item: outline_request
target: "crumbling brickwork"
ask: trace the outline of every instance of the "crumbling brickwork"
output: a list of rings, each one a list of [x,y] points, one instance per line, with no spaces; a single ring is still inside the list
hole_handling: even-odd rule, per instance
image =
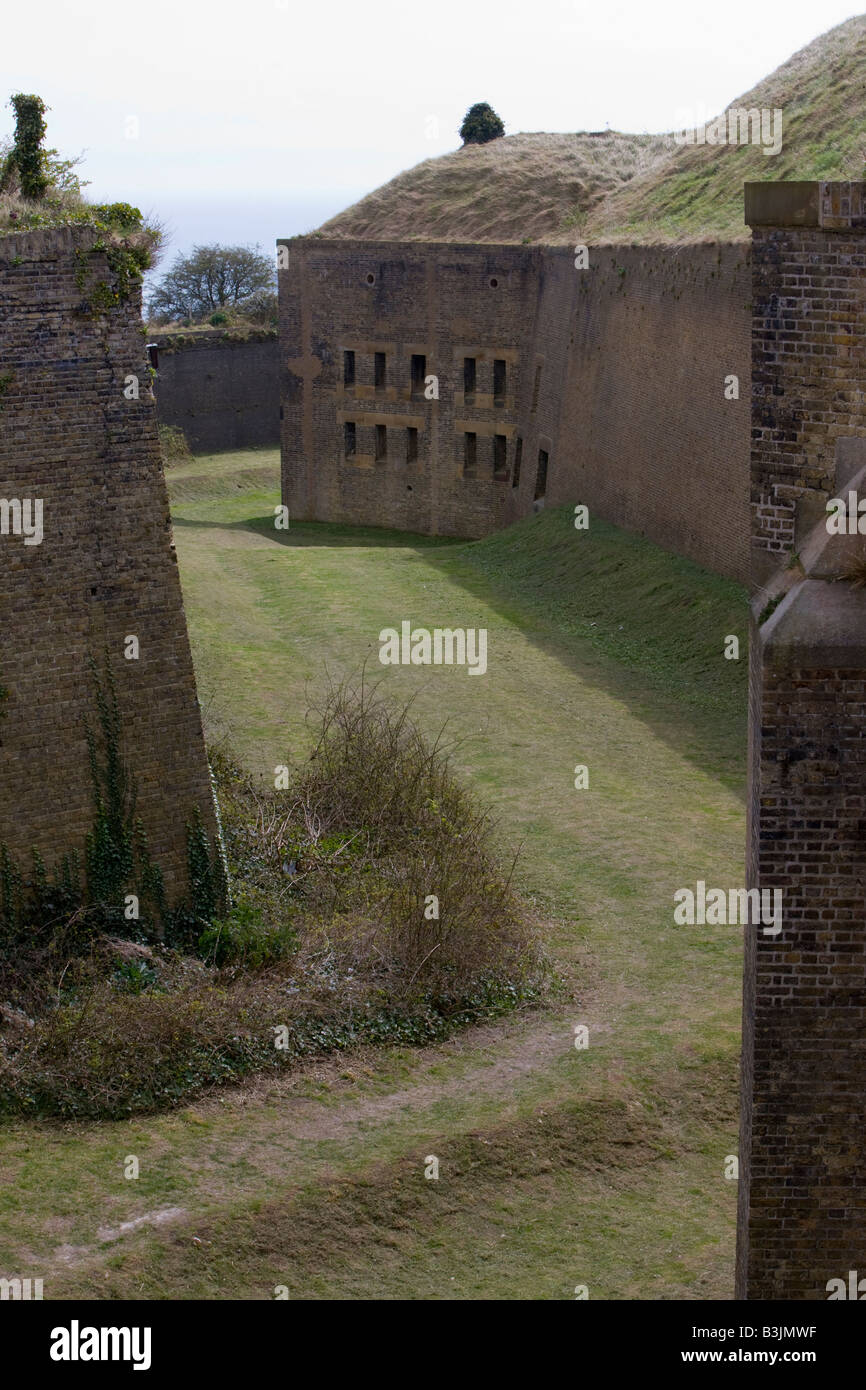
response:
[[[0,238],[0,500],[42,502],[42,543],[28,543],[15,529],[15,507],[7,505],[0,541],[0,685],[8,691],[0,716],[0,840],[29,869],[31,846],[40,849],[49,865],[69,850],[81,851],[94,811],[83,718],[95,723],[89,654],[102,669],[106,652],[116,683],[123,730],[122,751],[138,783],[138,806],[154,861],[162,868],[170,900],[186,892],[186,823],[196,806],[214,831],[214,809],[162,471],[138,295],[109,304],[117,281],[104,251],[93,249],[96,233],[80,226]],[[140,657],[126,660],[129,636],[138,638]]]
[[[799,536],[798,551],[754,599],[750,664],[750,723],[747,881],[750,887],[782,890],[782,927],[776,936],[749,925],[745,934],[737,1295],[746,1299],[826,1299],[834,1285],[848,1287],[851,1270],[866,1276],[866,1151],[862,1142],[866,1077],[866,592],[851,577],[866,564],[866,536],[829,532],[825,502],[828,494],[866,496],[865,433],[855,386],[861,351],[852,338],[862,293],[855,284],[866,248],[866,222],[860,214],[863,185],[751,185],[746,218],[755,225],[754,544],[760,574]]]
[[[748,259],[744,247],[589,248],[589,266],[578,269],[571,248],[328,240],[317,236],[281,243],[289,263],[280,273],[280,303],[283,499],[296,518],[368,524],[468,537],[481,536],[525,516],[538,504],[585,503],[592,511],[735,579],[748,576]],[[412,359],[437,376],[438,398],[428,399],[412,385]],[[496,362],[507,383],[503,397],[495,394]],[[474,391],[466,392],[466,360],[474,365]],[[725,397],[725,377],[738,377],[736,392]]]

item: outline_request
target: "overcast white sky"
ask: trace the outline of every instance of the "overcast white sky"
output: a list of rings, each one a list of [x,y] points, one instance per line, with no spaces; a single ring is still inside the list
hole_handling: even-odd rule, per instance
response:
[[[85,151],[84,173],[94,199],[130,201],[167,219],[173,233],[172,254],[199,240],[272,244],[277,236],[310,230],[326,217],[406,167],[459,146],[456,130],[468,105],[486,99],[503,116],[507,133],[615,128],[633,132],[672,129],[680,107],[719,111],[810,40],[854,13],[845,3],[792,0],[765,6],[749,0],[691,3],[680,0],[519,0],[358,0],[146,0],[134,5],[117,0],[46,0],[4,6],[0,55],[0,136],[13,130],[9,94],[36,91],[49,105],[49,143],[68,155]]]

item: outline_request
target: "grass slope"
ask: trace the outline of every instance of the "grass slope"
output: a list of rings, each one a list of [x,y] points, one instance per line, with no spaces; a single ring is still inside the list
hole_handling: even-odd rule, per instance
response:
[[[520,134],[427,160],[394,179],[322,226],[324,235],[386,239],[454,240],[566,243],[578,238],[591,243],[652,243],[748,239],[743,220],[743,183],[748,180],[862,179],[866,165],[866,16],[856,16],[815,39],[749,92],[728,102],[728,107],[783,109],[782,151],[770,158],[755,146],[676,146],[669,135]]]
[[[741,943],[738,929],[674,927],[673,892],[697,879],[732,887],[743,879],[744,664],[722,659],[722,638],[743,628],[744,592],[609,526],[574,532],[567,510],[549,512],[475,545],[309,524],[274,531],[275,490],[245,491],[231,482],[276,462],[260,454],[198,461],[169,479],[213,476],[213,494],[174,502],[175,534],[199,682],[211,729],[227,729],[247,760],[269,775],[276,764],[307,753],[304,700],[367,659],[395,694],[415,694],[417,715],[431,732],[449,718],[463,775],[495,806],[503,847],[523,841],[519,883],[547,919],[550,950],[566,984],[548,1009],[484,1025],[432,1048],[367,1051],[200,1101],[172,1114],[96,1126],[9,1125],[0,1134],[0,1271],[44,1274],[46,1296],[269,1298],[280,1284],[295,1298],[568,1299],[585,1283],[593,1299],[731,1297],[736,1185],[724,1179],[725,1156],[736,1151],[736,1070],[739,1030]],[[489,673],[471,678],[464,669],[379,668],[378,631],[406,618],[423,625],[488,627]],[[578,761],[590,767],[590,790],[575,791],[572,770]],[[131,1153],[140,1158],[140,1180],[124,1181],[123,1161]],[[589,1049],[574,1048],[576,1023],[589,1026]],[[439,1180],[423,1178],[431,1154],[439,1157]]]
[[[655,167],[673,147],[671,137],[607,132],[565,134],[523,133],[505,137],[484,145],[468,145],[443,156],[421,162],[324,224],[320,230],[325,236],[377,239],[513,242],[547,241],[551,232],[563,223],[565,228],[584,218],[599,201],[642,171]]]
[[[749,92],[727,103],[729,107],[783,110],[783,143],[779,154],[767,157],[758,146],[680,146],[666,164],[635,179],[629,189],[616,192],[587,218],[583,233],[592,240],[653,243],[669,240],[747,240],[750,232],[743,224],[743,183],[747,181],[862,179],[866,170],[866,141],[863,134],[866,111],[866,16],[856,16],[814,40]]]

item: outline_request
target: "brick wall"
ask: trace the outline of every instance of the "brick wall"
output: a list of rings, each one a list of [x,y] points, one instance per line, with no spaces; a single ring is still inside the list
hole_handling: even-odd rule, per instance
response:
[[[559,432],[560,467],[554,478],[551,501],[584,500],[608,520],[729,577],[745,582],[749,573],[749,510],[748,506],[750,273],[747,246],[702,245],[678,248],[646,247],[589,248],[590,270],[573,273],[580,289],[569,319],[568,369]],[[725,399],[725,377],[738,376],[739,399]]]
[[[737,1296],[746,1299],[827,1299],[829,1281],[866,1277],[866,1151],[862,1142],[866,1080],[866,592],[847,579],[852,559],[866,565],[866,537],[829,535],[824,500],[849,488],[866,496],[866,424],[860,416],[857,385],[861,354],[855,335],[862,293],[856,283],[866,245],[861,185],[751,185],[746,218],[755,224],[753,492],[756,574],[766,573],[796,543],[799,554],[774,574],[754,600],[750,665],[750,749],[747,883],[782,891],[782,930],[776,937],[747,926],[745,940]]]
[[[36,845],[50,863],[70,849],[80,850],[94,817],[83,718],[94,714],[87,654],[101,666],[106,648],[116,680],[124,733],[123,751],[138,781],[138,807],[171,898],[186,886],[185,820],[197,804],[213,829],[213,805],[160,457],[138,299],[101,312],[98,288],[115,284],[104,253],[90,250],[96,234],[84,227],[0,238],[0,499],[43,499],[44,540],[28,547],[19,534],[0,535],[0,683],[10,691],[0,721],[0,842],[29,863],[29,848]],[[124,640],[131,634],[139,637],[140,660],[124,660]],[[131,374],[141,382],[139,400],[123,396]]]
[[[740,1192],[739,1296],[749,1298],[827,1298],[826,1282],[856,1269],[866,1276],[866,1153],[862,1141],[866,1087],[866,931],[863,924],[866,887],[866,602],[853,590],[831,592],[830,584],[804,581],[815,593],[794,592],[775,625],[770,621],[754,643],[756,678],[752,720],[761,729],[753,787],[759,788],[759,810],[751,815],[749,885],[783,889],[783,925],[775,940],[752,926],[747,932]],[[849,619],[857,625],[860,649],[849,650],[846,667],[811,665],[831,615],[841,616],[842,598]],[[784,617],[797,626],[799,656],[791,658]]]
[[[216,330],[212,333],[156,335],[150,339],[159,346],[159,372],[155,387],[159,423],[180,427],[193,451],[206,452],[273,446],[279,444],[279,361],[277,333],[265,330],[241,337]]]
[[[535,315],[538,253],[502,248],[447,246],[414,247],[388,243],[357,244],[313,239],[291,241],[289,269],[280,272],[284,501],[293,517],[383,526],[444,535],[480,536],[497,525],[510,490],[509,477],[494,478],[495,435],[505,438],[506,471],[511,474],[516,446],[517,400],[526,393],[527,332]],[[437,377],[438,398],[426,399],[422,381],[412,382],[412,357],[423,358],[423,375]],[[494,361],[505,362],[505,395],[494,398]],[[465,475],[465,434],[475,434],[475,470]],[[466,400],[464,359],[476,362],[475,392]],[[355,383],[345,384],[345,353],[354,353]],[[347,455],[345,424],[355,426],[355,450]],[[376,386],[376,354],[385,357],[385,380]],[[409,430],[417,430],[417,459],[408,458]],[[377,448],[377,426],[385,428],[385,456]]]
[[[310,237],[288,241],[289,266],[280,273],[283,499],[298,518],[372,524],[471,537],[485,534],[532,512],[541,451],[548,456],[546,502],[583,502],[600,515],[741,581],[748,575],[748,260],[742,247],[590,248],[590,268],[577,271],[570,248],[358,242]],[[420,353],[439,378],[440,400],[411,399],[411,355]],[[492,363],[498,356],[508,362],[508,390],[502,403],[492,401]],[[478,434],[475,476],[464,476],[462,436],[469,429]],[[463,393],[463,357],[479,363],[476,397],[468,406]],[[493,477],[493,435],[506,435],[506,476]],[[418,460],[406,468],[403,434],[418,429]],[[725,400],[723,379],[733,373],[741,380],[741,400]],[[343,353],[355,352],[355,386],[343,386]],[[388,457],[376,459],[375,424],[388,429]],[[375,386],[375,353],[386,355],[388,378],[383,389]],[[344,423],[355,424],[356,452],[347,457]],[[521,476],[514,487],[517,453]]]
[[[786,184],[787,207],[778,214],[771,190],[781,185],[750,185],[747,216],[753,222],[754,306],[753,338],[754,390],[751,473],[752,538],[755,578],[765,579],[821,513],[832,486],[836,440],[863,428],[866,415],[863,392],[864,336],[866,329],[866,248],[859,223],[863,217],[861,184]],[[781,228],[772,224],[777,214],[790,219],[792,224]]]

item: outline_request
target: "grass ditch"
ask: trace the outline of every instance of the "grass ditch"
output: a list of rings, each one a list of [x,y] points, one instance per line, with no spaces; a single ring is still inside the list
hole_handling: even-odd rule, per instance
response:
[[[577,1279],[588,1282],[591,1297],[637,1297],[660,1278],[649,1243],[620,1265],[611,1259],[612,1229],[663,1222],[663,1191],[675,1172],[700,1170],[700,1147],[721,1117],[736,1132],[729,1059],[717,1059],[694,1068],[707,1092],[696,1152],[679,1129],[684,1077],[675,1075],[650,1111],[620,1097],[560,1098],[480,1129],[431,1135],[390,1158],[350,1167],[324,1165],[314,1180],[287,1184],[266,1199],[255,1199],[190,1223],[187,1217],[74,1269],[57,1271],[50,1282],[53,1297],[155,1297],[168,1285],[184,1298],[208,1298],[228,1289],[243,1299],[381,1298],[573,1298]],[[683,1211],[675,1262],[682,1295],[688,1296],[691,1273],[706,1266],[706,1233],[689,1209]],[[725,1296],[723,1277],[713,1274],[705,1296]],[[640,1191],[640,1210],[632,1210],[635,1191]]]
[[[226,728],[240,759],[268,782],[288,752],[303,768],[314,741],[303,710],[322,701],[324,670],[344,676],[375,654],[375,635],[397,619],[488,627],[494,680],[470,682],[462,671],[383,668],[388,693],[399,703],[413,696],[413,715],[432,740],[447,714],[459,780],[496,808],[500,846],[521,842],[520,889],[544,915],[546,945],[575,992],[427,1046],[372,1046],[261,1072],[240,1086],[212,1088],[189,1104],[108,1124],[21,1119],[0,1126],[0,1156],[9,1180],[0,1193],[0,1242],[6,1269],[46,1274],[45,1297],[272,1298],[279,1283],[295,1298],[569,1299],[583,1282],[593,1298],[731,1298],[737,1184],[725,1180],[725,1156],[735,1152],[741,980],[739,933],[671,931],[672,886],[699,878],[724,883],[742,867],[744,769],[742,664],[722,660],[723,636],[735,630],[747,596],[641,539],[595,525],[583,536],[557,508],[472,545],[383,531],[299,523],[275,533],[276,490],[244,493],[228,482],[233,470],[267,464],[267,450],[193,460],[167,475],[212,473],[213,497],[175,506],[175,530],[197,674],[212,734]],[[614,1133],[625,1118],[649,1153],[622,1143],[608,1171],[603,1147],[605,1110]],[[571,769],[578,758],[591,766],[593,792],[574,794]],[[564,1145],[538,1121],[561,1110],[574,1141]],[[440,1182],[420,1180],[429,1153],[440,1157]],[[651,628],[669,655],[652,672]],[[573,1048],[577,1020],[590,1026],[590,1048]],[[142,1161],[139,1182],[124,1180],[128,1153]],[[652,618],[633,595],[653,588]],[[308,1248],[292,1242],[294,1221],[303,1222]],[[582,1119],[569,1109],[576,1101],[593,1103]],[[182,1209],[171,1225],[160,1222],[165,1209]]]

